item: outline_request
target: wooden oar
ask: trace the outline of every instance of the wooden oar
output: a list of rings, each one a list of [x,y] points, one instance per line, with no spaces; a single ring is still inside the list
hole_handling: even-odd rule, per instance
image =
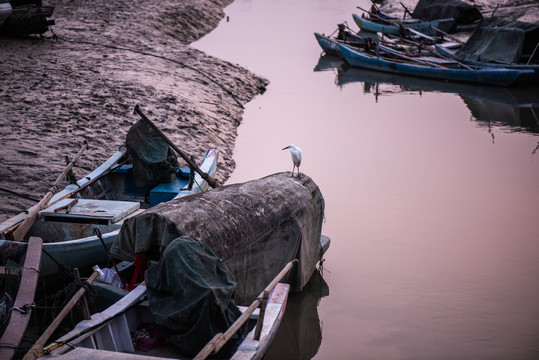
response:
[[[46,342],[49,338],[54,332],[63,320],[82,297],[86,291],[86,287],[81,287],[75,294],[58,315],[41,336],[35,343],[24,357],[23,360],[34,360],[43,355],[43,347]],[[88,284],[92,284],[95,279],[98,275],[98,271],[94,271],[90,277],[86,281]]]
[[[464,42],[453,36],[452,35],[445,32],[431,25],[432,29],[433,29],[438,32],[442,34],[452,40],[457,42],[461,44],[464,44]]]
[[[186,161],[188,165],[196,171],[202,178],[208,182],[208,184],[214,188],[221,186],[217,181],[208,174],[204,172],[185,154],[155,125],[149,118],[144,115],[140,109],[139,105],[136,105],[134,111],[152,127],[172,148]]]
[[[404,13],[403,20],[405,17],[407,12],[413,19],[413,15],[401,1],[400,4],[404,9],[405,12]]]
[[[294,259],[285,265],[285,266],[281,271],[244,312],[230,327],[225,333],[218,333],[213,338],[192,360],[202,360],[213,354],[217,353],[226,343],[243,325],[250,317],[253,312],[260,306],[264,298],[265,294],[269,294],[282,279],[298,261],[298,259]]]
[[[22,241],[37,217],[37,213],[47,206],[54,193],[58,190],[58,186],[62,180],[66,177],[67,173],[71,170],[76,162],[80,158],[83,153],[88,147],[88,144],[85,140],[82,147],[70,163],[65,167],[63,171],[58,177],[53,185],[42,199],[32,210],[26,217],[18,227],[13,232],[13,239],[16,241]]]
[[[470,70],[474,70],[473,68],[453,58],[444,56],[438,53],[426,48],[422,48],[426,51],[432,54],[437,57],[441,57],[450,61],[454,62],[464,68]],[[404,42],[411,44],[411,45],[420,46],[420,44],[414,41],[407,39],[403,38],[399,36],[399,39]]]

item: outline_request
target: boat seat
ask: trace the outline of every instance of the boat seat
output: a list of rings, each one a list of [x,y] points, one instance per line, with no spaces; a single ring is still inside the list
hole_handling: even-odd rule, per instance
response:
[[[150,190],[150,194],[149,198],[150,202],[150,208],[160,203],[172,200],[180,191],[188,185],[189,181],[189,169],[180,168],[177,173],[174,181],[167,183],[163,183],[156,186]],[[192,185],[196,187],[196,184]]]
[[[38,213],[38,217],[51,221],[77,222],[88,223],[96,223],[109,224],[118,222],[139,209],[140,203],[136,202],[126,201],[88,199],[80,199],[66,198],[44,209]]]

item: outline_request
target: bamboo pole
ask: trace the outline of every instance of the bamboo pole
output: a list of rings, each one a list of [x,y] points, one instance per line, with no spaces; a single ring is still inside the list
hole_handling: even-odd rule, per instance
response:
[[[452,40],[461,44],[464,44],[464,42],[454,36],[443,31],[439,29],[438,28],[431,25],[432,29],[433,29],[438,32],[442,34]]]
[[[20,224],[13,232],[13,239],[16,241],[23,241],[26,234],[35,221],[37,217],[37,213],[47,206],[49,201],[57,190],[60,183],[66,176],[68,172],[72,169],[75,163],[81,156],[86,149],[88,149],[88,144],[85,140],[82,147],[70,163],[65,167],[63,171],[58,177],[53,185],[41,200],[32,210]]]
[[[285,265],[285,267],[280,272],[251,304],[241,316],[229,327],[225,333],[217,333],[206,345],[192,360],[202,360],[213,354],[217,353],[226,343],[243,325],[250,317],[253,312],[258,308],[262,301],[265,291],[269,294],[282,279],[299,260],[295,259]]]
[[[81,298],[84,294],[86,290],[84,287],[81,287],[75,294],[58,315],[49,326],[24,357],[23,360],[34,360],[38,358],[43,355],[43,347],[46,342],[49,338],[54,332],[63,320]],[[92,283],[98,275],[98,271],[94,271],[90,277],[85,281],[89,284],[93,284]]]
[[[418,59],[407,56],[399,52],[388,47],[382,45],[381,47],[383,50],[403,59],[414,62],[424,65],[428,65],[443,69],[449,69],[436,63]]]
[[[437,53],[429,49],[425,48],[422,48],[426,51],[432,54],[437,57],[441,57],[448,60],[452,61],[466,69],[470,70],[474,70],[473,68],[453,58],[449,58],[440,54]],[[404,42],[407,43],[412,44],[410,45],[420,46],[420,44],[414,41],[407,39],[403,38],[399,36],[399,39]],[[433,27],[433,29],[437,30],[437,29]],[[431,64],[436,64],[434,63],[428,63]]]
[[[209,183],[208,184],[214,188],[221,186],[217,181],[208,174],[204,172],[184,153],[154,124],[146,115],[144,115],[140,109],[139,105],[136,105],[134,111],[144,120],[175,150],[188,164],[192,168],[205,180]]]

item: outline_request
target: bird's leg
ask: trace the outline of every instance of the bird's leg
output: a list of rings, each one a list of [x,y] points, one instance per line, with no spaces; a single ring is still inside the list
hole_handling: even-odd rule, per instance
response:
[[[295,176],[294,175],[295,165],[294,163],[292,172],[291,177]]]

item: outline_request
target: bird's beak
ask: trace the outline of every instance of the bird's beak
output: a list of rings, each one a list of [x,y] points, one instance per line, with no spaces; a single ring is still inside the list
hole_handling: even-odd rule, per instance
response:
[[[281,150],[285,150],[290,148],[290,146],[288,146],[284,148]]]

